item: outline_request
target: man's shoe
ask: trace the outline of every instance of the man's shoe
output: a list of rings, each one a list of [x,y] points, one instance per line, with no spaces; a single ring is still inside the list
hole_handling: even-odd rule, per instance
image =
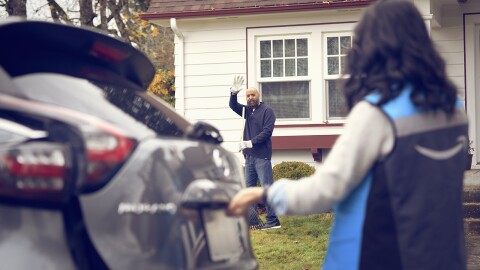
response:
[[[276,222],[272,223],[267,223],[263,226],[262,226],[261,230],[276,229],[281,228],[281,225],[279,221],[277,220]]]
[[[259,223],[261,224],[251,225],[250,224],[249,229],[252,230],[262,230],[262,229],[265,224]]]

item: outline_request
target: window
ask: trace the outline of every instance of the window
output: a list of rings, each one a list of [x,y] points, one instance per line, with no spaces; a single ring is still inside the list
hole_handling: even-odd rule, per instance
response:
[[[277,119],[306,119],[310,118],[310,81],[308,77],[309,73],[309,42],[308,37],[292,37],[267,37],[258,39],[259,57],[259,78],[260,90],[262,94],[262,101],[269,105],[274,110]]]
[[[247,61],[248,85],[257,87],[261,94],[262,101],[273,109],[276,115],[278,125],[318,125],[343,123],[347,114],[347,109],[342,87],[344,77],[343,70],[345,66],[346,54],[351,47],[353,31],[355,23],[349,21],[342,23],[328,23],[332,18],[325,18],[325,22],[316,24],[277,26],[279,27],[257,27],[247,28]],[[293,128],[285,132],[296,132]]]
[[[260,40],[260,62],[261,78],[276,77],[283,77],[308,76],[308,39],[304,38],[299,39],[287,39],[265,40]]]
[[[327,113],[326,111],[327,120],[335,120],[344,118],[348,112],[344,95],[341,89],[342,81],[340,78],[344,71],[346,59],[346,55],[352,44],[352,37],[350,33],[344,33],[340,34],[338,33],[332,34],[324,34],[324,47],[326,51],[324,54],[324,68],[325,90],[327,105]]]

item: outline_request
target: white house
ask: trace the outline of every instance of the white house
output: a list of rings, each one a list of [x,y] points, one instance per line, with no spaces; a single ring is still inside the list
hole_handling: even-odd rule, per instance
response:
[[[190,120],[195,121],[200,120],[208,122],[220,129],[225,141],[222,145],[233,152],[237,151],[243,121],[228,107],[229,89],[235,75],[244,75],[247,86],[256,86],[261,92],[263,101],[273,108],[277,117],[273,138],[274,154],[272,160],[274,164],[284,161],[302,161],[314,165],[325,156],[342,130],[345,115],[342,104],[343,100],[336,86],[346,49],[350,46],[352,31],[364,8],[375,1],[372,0],[261,0],[152,0],[149,9],[142,17],[160,25],[171,27],[175,33],[176,110]],[[458,88],[459,96],[464,99],[470,122],[470,138],[473,142],[473,147],[480,150],[480,80],[480,0],[412,0],[420,10],[438,50],[446,61],[448,75]],[[480,151],[475,151],[473,168],[480,168]],[[239,102],[245,99],[245,91],[239,93]]]

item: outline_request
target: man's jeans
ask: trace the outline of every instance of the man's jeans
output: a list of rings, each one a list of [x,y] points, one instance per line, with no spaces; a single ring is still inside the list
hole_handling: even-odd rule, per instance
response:
[[[255,157],[247,155],[245,161],[245,171],[246,183],[247,187],[252,187],[257,186],[257,182],[258,178],[263,188],[273,184],[273,174],[272,170],[271,161],[268,159],[255,158]],[[270,224],[275,223],[278,219],[274,212],[272,208],[267,204],[266,207],[266,223]]]

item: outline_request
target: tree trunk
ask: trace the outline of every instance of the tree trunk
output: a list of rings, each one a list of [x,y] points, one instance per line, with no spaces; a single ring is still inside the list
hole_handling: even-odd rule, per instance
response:
[[[80,12],[80,21],[81,25],[86,26],[94,26],[93,20],[96,16],[96,15],[93,10],[92,1],[93,0],[79,0]]]
[[[8,0],[6,1],[6,5],[5,7],[7,12],[9,16],[20,16],[25,17],[27,16],[26,7],[26,1],[28,0]]]
[[[99,4],[100,8],[99,7],[100,23],[99,28],[106,31],[108,29],[106,12],[107,8],[106,0],[99,0]]]

